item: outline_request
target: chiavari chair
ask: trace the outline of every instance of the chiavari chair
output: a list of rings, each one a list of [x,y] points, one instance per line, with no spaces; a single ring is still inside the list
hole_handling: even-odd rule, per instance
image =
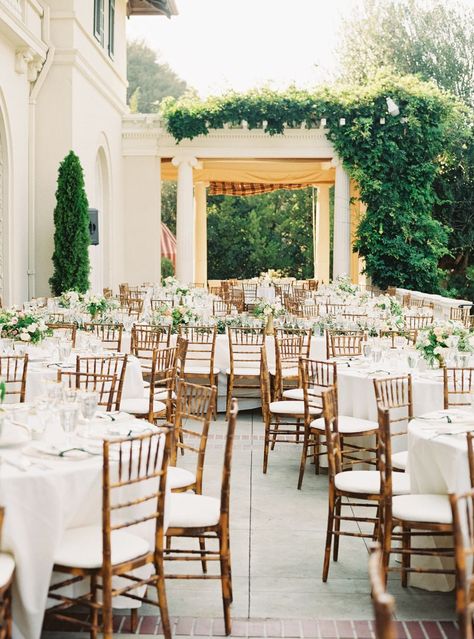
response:
[[[319,280],[311,279],[309,279],[308,282],[308,287],[310,291],[317,291],[319,286]]]
[[[138,322],[143,312],[144,300],[139,298],[132,298],[130,297],[127,303],[129,316],[134,317]]]
[[[454,549],[456,576],[456,606],[460,635],[460,639],[473,639],[473,626],[474,604],[473,598],[474,588],[474,575],[472,571],[474,560],[474,488],[465,493],[450,494],[449,498],[452,512],[454,536]]]
[[[187,348],[186,363],[184,371],[184,378],[190,380],[199,380],[200,383],[206,382],[209,387],[218,386],[218,380],[219,368],[214,364],[217,332],[217,326],[180,326],[180,336],[187,340]]]
[[[352,470],[344,471],[342,463],[342,448],[340,435],[338,427],[337,406],[337,397],[334,386],[323,391],[322,395],[328,465],[329,486],[327,530],[322,578],[323,582],[327,581],[330,566],[331,548],[333,552],[333,561],[338,561],[339,545],[340,536],[346,536],[367,539],[380,540],[382,535],[381,519],[385,496],[382,488],[380,471],[374,470]],[[393,473],[393,490],[395,494],[400,495],[409,493],[409,477],[404,473]],[[373,533],[362,532],[361,529],[354,531],[353,526],[354,522],[373,525]],[[369,508],[369,515],[365,517],[356,513],[358,508]],[[350,522],[352,528],[346,530],[343,526],[345,522]],[[370,508],[375,508],[375,513],[371,515]]]
[[[127,307],[129,298],[130,296],[130,291],[128,283],[121,283],[123,284],[119,284],[119,299],[120,303],[123,307]]]
[[[346,312],[348,308],[348,304],[338,303],[326,303],[326,313],[329,315],[335,316],[340,315]]]
[[[369,576],[371,587],[372,601],[375,619],[375,639],[397,639],[397,634],[394,620],[395,602],[393,596],[387,593],[383,568],[383,562],[381,549],[379,543],[374,543],[371,547],[371,553],[369,559]]]
[[[402,304],[404,307],[419,308],[423,307],[423,300],[420,298],[414,298],[409,294],[405,294],[402,298]]]
[[[171,336],[171,326],[157,326],[142,324],[136,324],[132,327],[131,336],[131,354],[135,356],[140,361],[143,371],[145,377],[149,376],[153,357],[153,353],[156,349],[169,347]]]
[[[11,591],[14,572],[15,570],[15,562],[13,557],[8,553],[0,552],[0,639],[11,639],[12,633],[11,599],[12,595]],[[3,524],[5,509],[0,506],[0,542]]]
[[[47,327],[53,332],[53,336],[65,339],[70,340],[73,348],[75,348],[76,343],[77,327],[76,323],[60,322],[55,322],[53,323],[47,323]]]
[[[302,316],[306,319],[315,319],[319,317],[319,305],[316,303],[312,304],[302,304],[301,306],[301,310]]]
[[[18,356],[0,356],[0,378],[5,384],[5,403],[25,402],[26,383],[28,364],[28,354]]]
[[[106,287],[104,288],[103,289],[103,294],[104,298],[108,299],[112,299],[113,297],[113,292],[111,288]]]
[[[403,443],[399,447],[403,447],[402,451],[392,452],[391,464],[394,469],[406,471],[408,458],[407,443],[407,435],[408,423],[413,417],[413,403],[412,380],[411,374],[404,375],[379,378],[373,378],[375,395],[378,408],[389,411],[389,423],[391,431],[392,444],[396,437],[397,442],[403,439]]]
[[[49,313],[48,316],[47,320],[47,324],[51,325],[52,324],[54,325],[59,323],[60,324],[65,322],[65,317],[64,313]]]
[[[96,322],[91,322],[84,325],[86,331],[91,331],[100,339],[105,349],[117,352],[121,352],[122,342],[122,336],[124,328],[122,323],[107,323],[107,324]]]
[[[206,284],[202,282],[195,282],[190,284],[190,288],[195,289],[197,288],[204,289],[206,288]]]
[[[84,391],[92,391],[98,393],[98,406],[103,406],[108,413],[114,409],[114,399],[117,380],[116,375],[110,375],[90,373],[64,371],[59,369],[57,373],[57,381],[66,383],[69,388]]]
[[[248,309],[248,306],[256,303],[257,297],[257,283],[242,282],[241,287],[243,292],[245,308]]]
[[[433,316],[427,315],[407,315],[404,320],[405,322],[405,327],[409,330],[418,330],[429,327],[433,322]]]
[[[471,406],[471,394],[474,390],[474,368],[451,368],[443,367],[443,386],[444,408],[447,409],[454,406]]]
[[[464,326],[469,327],[470,307],[452,307],[450,310],[450,314],[449,319],[455,321],[461,322]]]
[[[429,548],[412,545],[413,539],[418,540],[425,537],[451,537],[453,533],[453,521],[448,494],[396,494],[396,476],[407,474],[392,472],[391,434],[389,409],[378,408],[380,429],[379,436],[379,458],[380,480],[383,497],[384,530],[383,535],[383,565],[385,576],[389,570],[401,572],[401,583],[404,588],[408,585],[408,577],[409,573],[454,574],[454,570],[448,568],[412,567],[411,558],[415,556],[431,556],[443,559],[453,556],[453,548],[449,546]],[[401,555],[401,565],[396,567],[390,565],[390,555]]]
[[[367,320],[367,314],[365,313],[359,313],[343,312],[341,316],[342,320],[345,321],[358,323],[356,322],[363,322]]]
[[[111,376],[115,376],[117,380],[114,389],[114,394],[112,404],[112,409],[118,412],[121,408],[123,387],[128,360],[128,355],[118,355],[113,354],[105,356],[85,356],[77,355],[76,360],[76,373],[90,373]]]
[[[228,420],[232,397],[236,397],[236,391],[239,393],[237,398],[245,398],[254,397],[251,393],[260,390],[260,354],[262,345],[264,344],[265,336],[262,328],[253,328],[229,327],[228,334],[230,365],[226,371],[227,381],[226,410],[226,417]]]
[[[230,301],[231,305],[236,308],[239,313],[245,312],[245,300],[244,291],[239,288],[233,287],[229,289],[229,294],[228,301]]]
[[[274,370],[269,372],[274,376],[273,395],[273,400],[278,401],[282,399],[284,390],[301,387],[301,382],[299,366],[299,361],[301,357],[307,356],[307,344],[305,349],[303,333],[283,334],[280,332],[275,332],[274,340],[275,354],[275,366]]]
[[[380,337],[385,338],[389,338],[391,343],[390,347],[393,349],[396,348],[395,341],[396,337],[402,337],[406,338],[408,344],[415,347],[417,336],[417,330],[380,330]]]
[[[232,310],[232,303],[222,300],[213,300],[213,315],[217,317],[224,317],[231,314]]]
[[[265,347],[263,344],[260,355],[260,377],[262,412],[264,428],[263,473],[267,473],[269,454],[270,450],[274,450],[276,443],[303,443],[305,409],[304,402],[300,400],[291,400],[271,401],[270,378]],[[321,411],[310,407],[309,411],[314,419]]]
[[[150,300],[150,306],[152,311],[156,311],[163,307],[164,306],[173,308],[175,307],[177,303],[175,302],[174,297],[172,298],[154,298]]]
[[[326,429],[324,418],[320,416],[323,410],[322,397],[322,392],[329,388],[333,388],[337,398],[337,366],[335,362],[320,361],[302,358],[300,362],[305,417],[304,421],[305,427],[304,439],[298,483],[298,489],[301,489],[305,471],[306,461],[310,457],[315,463],[315,475],[320,473],[320,458],[326,454],[324,439]],[[364,444],[358,440],[363,437],[370,437],[376,439],[379,427],[377,422],[356,417],[338,414],[338,429],[341,442],[341,457],[342,469],[350,468],[357,464],[363,463],[372,465],[376,463],[376,448],[368,443]]]
[[[237,401],[233,398],[230,410],[226,438],[220,500],[215,498],[198,494],[186,493],[171,493],[169,500],[169,519],[166,537],[178,537],[182,539],[218,539],[218,550],[206,549],[204,554],[201,550],[167,548],[165,552],[165,559],[171,562],[196,561],[206,562],[211,561],[217,561],[220,567],[220,575],[205,574],[166,574],[166,579],[220,579],[222,592],[225,632],[228,636],[231,632],[231,616],[230,607],[233,597],[231,571],[231,561],[229,539],[229,520],[230,490],[233,444],[238,410]]]
[[[364,331],[352,331],[348,330],[344,331],[338,330],[326,330],[326,340],[327,358],[330,359],[341,357],[357,357],[362,355],[362,345],[366,338]]]
[[[282,338],[294,336],[302,336],[302,350],[301,357],[310,357],[311,345],[312,329],[300,328],[292,328],[286,326],[275,328],[275,337]]]
[[[159,431],[131,438],[103,442],[102,505],[102,525],[73,528],[66,531],[55,555],[53,570],[67,577],[51,586],[47,597],[59,603],[46,611],[46,616],[90,629],[90,636],[94,638],[102,630],[104,639],[113,639],[113,618],[112,599],[121,596],[159,607],[165,639],[171,639],[171,630],[166,597],[164,569],[164,519],[167,469],[169,457],[170,437],[168,429],[165,433]],[[88,593],[73,597],[62,593],[61,588],[80,581],[89,585]],[[152,568],[151,575],[137,577],[134,571],[146,565]],[[90,613],[80,618],[67,611],[71,606],[75,612],[84,607]],[[150,540],[142,536],[145,524],[150,532]],[[157,599],[151,598],[149,587],[156,587]]]

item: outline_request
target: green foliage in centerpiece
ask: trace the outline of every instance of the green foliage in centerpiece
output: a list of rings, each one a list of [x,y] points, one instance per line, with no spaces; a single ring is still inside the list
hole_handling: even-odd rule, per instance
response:
[[[54,272],[49,282],[54,295],[60,295],[65,291],[73,290],[84,293],[88,290],[90,269],[89,254],[90,237],[89,230],[88,200],[85,192],[83,171],[78,157],[72,150],[60,164],[58,178],[54,216],[55,231],[54,236],[54,251],[52,259],[54,268]]]
[[[444,358],[444,354],[448,348],[455,348],[459,351],[469,353],[474,351],[474,333],[465,327],[460,323],[449,320],[444,322],[439,321],[419,331],[416,343],[416,347],[423,357],[431,366],[437,361],[442,365]]]
[[[35,314],[22,311],[18,311],[15,309],[5,309],[0,312],[0,337],[7,338],[27,343],[38,344],[46,337],[52,335],[52,331],[47,326],[43,318]]]

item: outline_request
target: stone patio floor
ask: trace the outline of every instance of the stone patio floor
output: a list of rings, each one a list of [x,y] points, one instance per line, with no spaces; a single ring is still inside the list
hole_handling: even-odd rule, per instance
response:
[[[301,448],[292,444],[278,444],[270,456],[268,474],[262,474],[263,426],[259,411],[246,411],[239,414],[233,459],[231,503],[231,540],[234,600],[232,608],[234,637],[305,637],[370,639],[373,635],[371,602],[367,573],[368,549],[363,539],[342,537],[340,545],[339,561],[331,564],[328,582],[324,584],[321,578],[327,508],[327,475],[315,476],[312,466],[308,464],[302,491],[296,489]],[[450,639],[457,636],[454,607],[454,593],[431,592],[411,587],[404,589],[399,585],[399,577],[395,575],[389,579],[389,591],[395,596],[400,639]],[[169,611],[174,620],[174,634],[189,636],[223,636],[220,581],[167,581]],[[211,425],[204,476],[204,494],[219,496],[226,422],[220,414],[217,422]],[[140,622],[134,638],[160,634],[158,609],[144,605],[140,612]],[[130,633],[128,615],[117,614],[115,621],[117,632],[124,638]],[[66,629],[55,624],[44,629],[43,639],[51,639],[64,635]],[[85,633],[67,632],[67,638],[86,637]],[[191,461],[186,455],[177,462],[184,466]]]

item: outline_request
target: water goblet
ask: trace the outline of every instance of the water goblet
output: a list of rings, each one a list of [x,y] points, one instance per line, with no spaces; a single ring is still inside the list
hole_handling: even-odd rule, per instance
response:
[[[46,397],[39,397],[35,403],[31,412],[31,419],[30,426],[32,439],[37,440],[42,438],[45,432],[47,426],[51,420],[53,412],[51,403]]]
[[[363,342],[362,346],[362,350],[363,356],[367,358],[370,357],[371,354],[373,349],[372,344],[368,342]]]
[[[59,359],[62,362],[66,362],[69,357],[70,357],[72,350],[72,343],[68,340],[61,340],[58,347]]]
[[[84,430],[85,435],[88,436],[90,433],[90,425],[91,421],[95,414],[97,410],[99,399],[99,394],[95,391],[84,391],[79,394],[80,408],[82,416],[86,422]]]
[[[65,446],[68,448],[72,447],[73,443],[73,436],[76,430],[79,414],[79,404],[75,402],[72,403],[66,402],[59,405],[59,419],[61,427],[65,435]]]
[[[418,362],[419,358],[419,354],[415,351],[409,351],[407,354],[407,361],[408,367],[410,371],[414,371],[416,369]]]
[[[382,358],[382,349],[377,347],[373,349],[371,355],[374,363],[376,364],[380,362]]]

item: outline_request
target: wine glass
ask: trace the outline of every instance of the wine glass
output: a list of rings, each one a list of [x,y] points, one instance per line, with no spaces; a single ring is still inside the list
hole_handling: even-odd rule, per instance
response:
[[[47,426],[51,421],[53,414],[52,405],[46,397],[40,397],[36,401],[32,411],[31,430],[31,435],[33,440],[41,439],[45,432]]]
[[[84,391],[80,393],[79,398],[80,408],[82,416],[85,419],[86,423],[84,430],[85,435],[88,436],[90,433],[90,423],[95,414],[97,410],[99,399],[99,394],[95,391]]]
[[[59,355],[59,360],[63,363],[67,361],[71,354],[72,350],[72,343],[68,340],[60,340],[58,349]]]
[[[76,430],[79,414],[79,404],[75,402],[65,402],[59,405],[59,419],[61,427],[65,435],[65,446],[70,449],[73,445],[73,436]]]
[[[418,363],[419,357],[419,355],[417,351],[409,351],[407,354],[407,361],[410,371],[414,371],[416,368]]]

